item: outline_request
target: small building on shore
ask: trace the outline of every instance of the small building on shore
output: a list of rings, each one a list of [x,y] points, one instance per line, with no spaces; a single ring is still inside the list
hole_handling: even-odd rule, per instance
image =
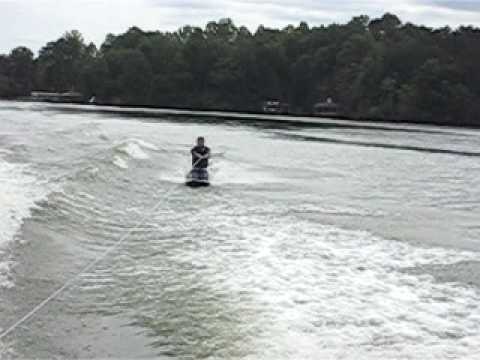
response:
[[[263,104],[262,109],[265,114],[281,114],[285,115],[289,113],[289,109],[290,107],[288,103],[284,103],[280,101],[276,100],[268,100],[270,101],[265,101]]]
[[[340,112],[341,111],[340,106],[338,103],[334,102],[332,98],[327,98],[327,100],[323,102],[319,102],[314,105],[314,115],[316,116],[327,117],[336,117],[341,115]]]

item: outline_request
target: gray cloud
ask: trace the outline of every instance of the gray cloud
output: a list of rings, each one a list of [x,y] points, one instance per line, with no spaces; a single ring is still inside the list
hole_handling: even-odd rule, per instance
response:
[[[448,9],[465,11],[474,12],[480,12],[480,0],[423,0],[418,2],[435,7],[447,8]]]
[[[206,22],[230,16],[238,25],[245,25],[254,30],[261,24],[274,27],[281,27],[304,20],[314,25],[336,22],[346,22],[353,16],[364,14],[375,17],[388,11],[397,14],[405,21],[435,26],[469,24],[480,25],[480,0],[395,0],[268,0],[264,1],[250,0],[70,0],[66,1],[52,0],[0,0],[0,53],[8,51],[18,45],[25,45],[37,50],[48,41],[56,39],[68,30],[77,29],[81,31],[87,40],[101,43],[108,32],[119,33],[134,25],[150,30],[167,30],[172,31],[185,24],[204,26]]]

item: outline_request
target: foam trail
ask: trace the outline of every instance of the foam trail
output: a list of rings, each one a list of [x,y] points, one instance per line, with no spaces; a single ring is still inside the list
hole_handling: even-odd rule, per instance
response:
[[[113,161],[113,164],[121,169],[128,169],[128,165],[127,161],[126,161],[122,158],[118,156],[116,156]]]
[[[149,158],[148,154],[146,154],[138,144],[132,143],[127,143],[123,145],[122,145],[117,148],[117,151],[126,155],[134,159],[143,160],[145,160]]]
[[[7,252],[8,243],[15,239],[16,235],[23,223],[25,219],[31,215],[31,210],[35,207],[35,203],[45,198],[48,194],[48,189],[41,185],[35,175],[28,171],[26,166],[17,164],[13,164],[0,159],[0,186],[2,190],[0,193],[0,223],[0,287],[9,287],[13,286],[9,273],[12,265],[12,261]]]
[[[146,149],[154,151],[159,151],[159,148],[155,145],[140,139],[132,139],[128,142],[135,143],[145,149]]]
[[[131,158],[139,160],[145,160],[151,158],[144,150],[155,151],[159,151],[159,148],[153,144],[147,142],[143,140],[137,139],[129,139],[116,146],[116,151]]]

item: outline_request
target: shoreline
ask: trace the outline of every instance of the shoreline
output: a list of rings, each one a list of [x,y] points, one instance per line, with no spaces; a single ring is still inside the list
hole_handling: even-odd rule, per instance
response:
[[[183,109],[169,108],[161,108],[145,106],[113,105],[106,105],[71,103],[40,102],[36,101],[8,99],[0,99],[0,101],[39,105],[56,110],[101,113],[113,113],[152,118],[170,116],[178,118],[182,118],[194,116],[203,119],[237,121],[247,125],[268,124],[322,127],[328,127],[333,126],[337,127],[408,132],[417,132],[439,134],[450,133],[452,129],[457,133],[461,131],[479,131],[480,127],[470,126],[451,125],[443,123],[429,123],[423,122],[355,119],[344,117],[322,117],[311,115],[277,115],[249,112],[241,112],[222,110]]]

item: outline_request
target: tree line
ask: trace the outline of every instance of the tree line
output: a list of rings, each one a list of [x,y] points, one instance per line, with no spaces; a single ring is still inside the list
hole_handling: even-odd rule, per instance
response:
[[[435,29],[402,22],[396,15],[386,14],[382,18],[372,20],[365,16],[356,17],[345,24],[311,27],[305,22],[279,30],[261,26],[253,33],[245,27],[237,27],[229,18],[209,23],[203,28],[186,26],[175,32],[147,32],[135,27],[120,35],[108,35],[100,48],[86,43],[78,31],[68,32],[59,39],[48,43],[36,55],[25,47],[16,48],[8,55],[0,55],[0,97],[16,97],[28,95],[32,89],[52,92],[79,91],[87,98],[94,96],[101,103],[110,104],[241,111],[259,111],[261,102],[274,99],[289,103],[292,113],[310,114],[315,103],[330,97],[339,103],[345,116],[360,119],[378,119],[480,126],[480,29],[472,27],[444,28]]]

